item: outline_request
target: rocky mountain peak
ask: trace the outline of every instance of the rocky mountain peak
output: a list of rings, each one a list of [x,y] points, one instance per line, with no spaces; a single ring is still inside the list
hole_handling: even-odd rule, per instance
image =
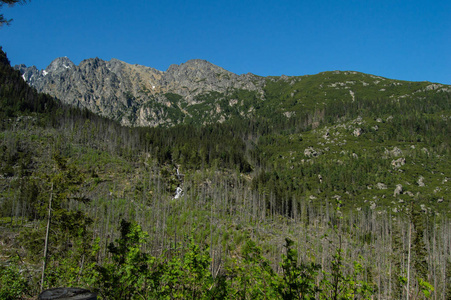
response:
[[[27,71],[27,69],[31,68],[36,69],[36,67],[34,66],[28,67],[24,64],[19,64],[21,65],[17,65],[16,64],[15,69],[20,71],[21,75],[22,74]]]
[[[92,58],[86,59],[81,62],[80,63],[78,67],[79,68],[87,71],[87,72],[95,70],[101,68],[106,68],[106,62],[103,60],[97,57],[96,58]]]
[[[118,74],[119,73],[121,72],[126,64],[126,63],[115,58],[112,58],[110,61],[106,62],[107,66],[108,69],[114,73]]]
[[[92,58],[84,60],[77,66],[66,57],[61,57],[54,60],[45,70],[40,71],[35,67],[15,66],[21,73],[24,80],[39,91],[47,93],[68,104],[80,107],[84,107],[94,112],[119,121],[125,125],[147,126],[172,125],[182,122],[185,117],[194,118],[198,113],[193,111],[200,107],[208,107],[207,112],[219,110],[216,102],[226,97],[226,93],[233,90],[245,90],[255,92],[259,97],[263,97],[263,88],[265,80],[254,75],[237,75],[202,59],[193,59],[179,65],[171,65],[167,71],[161,71],[148,67],[136,64],[131,64],[115,59],[107,61],[97,58]],[[214,95],[215,99],[211,99],[210,92]]]
[[[41,75],[40,71],[36,68],[36,66],[27,67],[26,65],[22,64],[15,66],[16,71],[17,70],[19,70],[22,75],[22,78],[27,82],[31,84],[32,83],[40,77]]]
[[[188,77],[195,80],[204,79],[211,79],[219,76],[225,74],[232,75],[233,73],[228,71],[205,60],[197,59],[193,59],[179,65],[174,64],[170,66],[166,72],[170,76],[172,76],[176,79],[185,79]]]
[[[196,69],[203,70],[216,71],[229,72],[222,68],[211,63],[206,60],[200,59],[191,59],[186,62],[181,64],[179,68],[185,69],[189,68],[190,69]]]
[[[52,61],[48,67],[44,70],[44,75],[48,74],[49,73],[60,73],[66,71],[67,69],[71,69],[75,67],[75,65],[69,58],[65,57],[59,57]]]

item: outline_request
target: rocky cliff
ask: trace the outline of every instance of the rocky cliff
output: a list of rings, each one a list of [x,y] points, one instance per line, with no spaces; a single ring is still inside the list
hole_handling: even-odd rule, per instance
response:
[[[166,72],[139,65],[132,65],[115,59],[104,61],[98,58],[84,60],[77,66],[66,57],[56,58],[46,69],[40,71],[35,66],[29,67],[22,65],[14,67],[22,73],[24,80],[41,92],[48,93],[66,103],[79,107],[84,107],[98,114],[117,120],[126,125],[141,126],[174,125],[183,121],[185,116],[193,117],[186,108],[195,104],[202,104],[204,100],[198,99],[198,95],[208,95],[213,92],[223,95],[229,90],[242,90],[254,91],[261,95],[263,91],[264,79],[253,74],[237,75],[212,64],[204,60],[194,59],[180,65],[171,65]],[[171,108],[179,112],[175,118],[171,114]]]

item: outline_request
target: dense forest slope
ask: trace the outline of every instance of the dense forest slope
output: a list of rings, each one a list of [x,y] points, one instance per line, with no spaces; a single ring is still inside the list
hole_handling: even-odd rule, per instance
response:
[[[44,72],[11,68],[5,54],[0,51],[0,224],[2,232],[0,248],[1,296],[16,298],[38,294],[50,199],[52,204],[47,265],[44,288],[60,286],[81,286],[97,291],[102,299],[176,298],[191,299],[356,299],[397,299],[433,295],[437,300],[451,297],[450,146],[451,93],[448,86],[391,80],[354,72],[327,72],[312,76],[259,78],[253,75],[237,76],[204,61],[191,61],[164,72],[114,61],[89,60],[75,66],[65,59],[58,60]],[[50,87],[68,83],[66,93],[69,97],[84,89],[93,95],[120,78],[113,65],[123,73],[154,77],[155,93],[149,92],[149,101],[175,101],[176,105],[162,105],[160,109],[174,108],[174,117],[167,123],[150,118],[150,123],[128,122],[104,112],[110,98],[100,94],[95,106],[90,107],[78,98],[60,100],[29,87],[33,75]],[[190,73],[198,75],[197,94],[183,93],[183,86],[194,84]],[[139,86],[128,94],[131,106],[137,101]],[[118,88],[115,102],[120,104],[124,93]],[[130,80],[113,83],[133,87],[134,81]],[[90,72],[96,63],[98,72]],[[113,120],[136,127],[126,127]]]

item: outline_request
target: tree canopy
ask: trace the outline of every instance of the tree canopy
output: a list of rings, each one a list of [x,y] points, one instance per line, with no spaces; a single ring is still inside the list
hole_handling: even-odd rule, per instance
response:
[[[12,6],[16,4],[24,4],[28,1],[26,0],[0,0],[0,10],[6,3],[8,6]],[[0,27],[4,25],[5,24],[9,26],[12,20],[13,19],[5,19],[4,15],[2,14],[0,14]]]

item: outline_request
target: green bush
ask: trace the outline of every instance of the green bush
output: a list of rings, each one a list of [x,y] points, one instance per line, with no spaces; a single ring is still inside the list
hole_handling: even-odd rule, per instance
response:
[[[27,278],[23,275],[21,270],[13,263],[9,265],[5,266],[0,266],[0,299],[6,300],[15,299],[19,299],[23,296],[28,293],[29,289]]]

